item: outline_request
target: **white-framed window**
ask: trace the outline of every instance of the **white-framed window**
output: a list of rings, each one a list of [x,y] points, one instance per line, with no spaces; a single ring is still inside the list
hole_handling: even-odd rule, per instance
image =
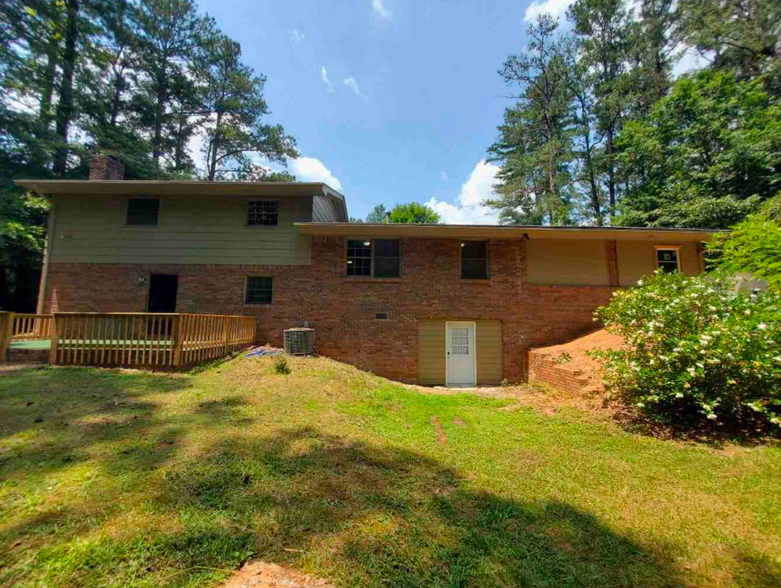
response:
[[[681,271],[681,252],[679,246],[655,246],[655,257],[656,267],[666,273],[679,272]]]
[[[149,226],[153,227],[158,225],[160,202],[160,198],[131,198],[127,199],[126,226]]]
[[[248,201],[248,226],[277,226],[279,213],[279,201],[266,199],[253,199]]]

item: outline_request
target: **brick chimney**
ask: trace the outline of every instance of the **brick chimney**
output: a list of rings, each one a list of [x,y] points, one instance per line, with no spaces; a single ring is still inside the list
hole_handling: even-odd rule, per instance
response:
[[[108,155],[96,155],[91,159],[89,178],[91,180],[124,180],[124,165],[117,159]]]

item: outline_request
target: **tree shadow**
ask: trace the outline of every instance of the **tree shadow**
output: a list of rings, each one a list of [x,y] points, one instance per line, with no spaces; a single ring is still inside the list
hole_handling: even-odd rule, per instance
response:
[[[658,555],[666,549],[647,549],[614,532],[593,515],[557,499],[523,503],[469,488],[458,472],[420,454],[403,450],[351,442],[306,427],[255,441],[236,438],[216,444],[208,453],[169,473],[164,491],[155,500],[160,508],[196,511],[200,518],[218,515],[245,530],[249,524],[256,535],[255,552],[260,559],[296,566],[313,558],[347,583],[375,586],[684,586],[671,558]]]

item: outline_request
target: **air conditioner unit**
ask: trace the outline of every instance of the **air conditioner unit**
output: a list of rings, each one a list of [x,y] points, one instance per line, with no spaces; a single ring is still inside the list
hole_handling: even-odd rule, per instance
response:
[[[292,355],[310,355],[314,353],[315,343],[315,331],[311,328],[293,328],[283,331],[284,348],[285,352]]]

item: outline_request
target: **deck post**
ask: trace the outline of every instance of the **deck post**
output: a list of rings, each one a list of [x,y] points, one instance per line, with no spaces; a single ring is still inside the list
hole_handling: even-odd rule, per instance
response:
[[[229,335],[230,331],[229,324],[230,322],[229,317],[223,317],[223,328],[224,350],[224,356],[222,357],[227,357],[229,353],[229,342],[230,340]]]
[[[14,313],[5,311],[1,311],[0,314],[0,363],[5,362],[7,351],[11,341],[14,319]]]
[[[182,353],[184,334],[183,321],[184,323],[184,314],[178,313],[175,318],[174,338],[172,354],[173,354],[172,361],[173,366],[180,366]]]
[[[49,363],[55,366],[57,358],[58,338],[58,330],[57,325],[56,314],[52,315],[50,342],[50,350]]]

